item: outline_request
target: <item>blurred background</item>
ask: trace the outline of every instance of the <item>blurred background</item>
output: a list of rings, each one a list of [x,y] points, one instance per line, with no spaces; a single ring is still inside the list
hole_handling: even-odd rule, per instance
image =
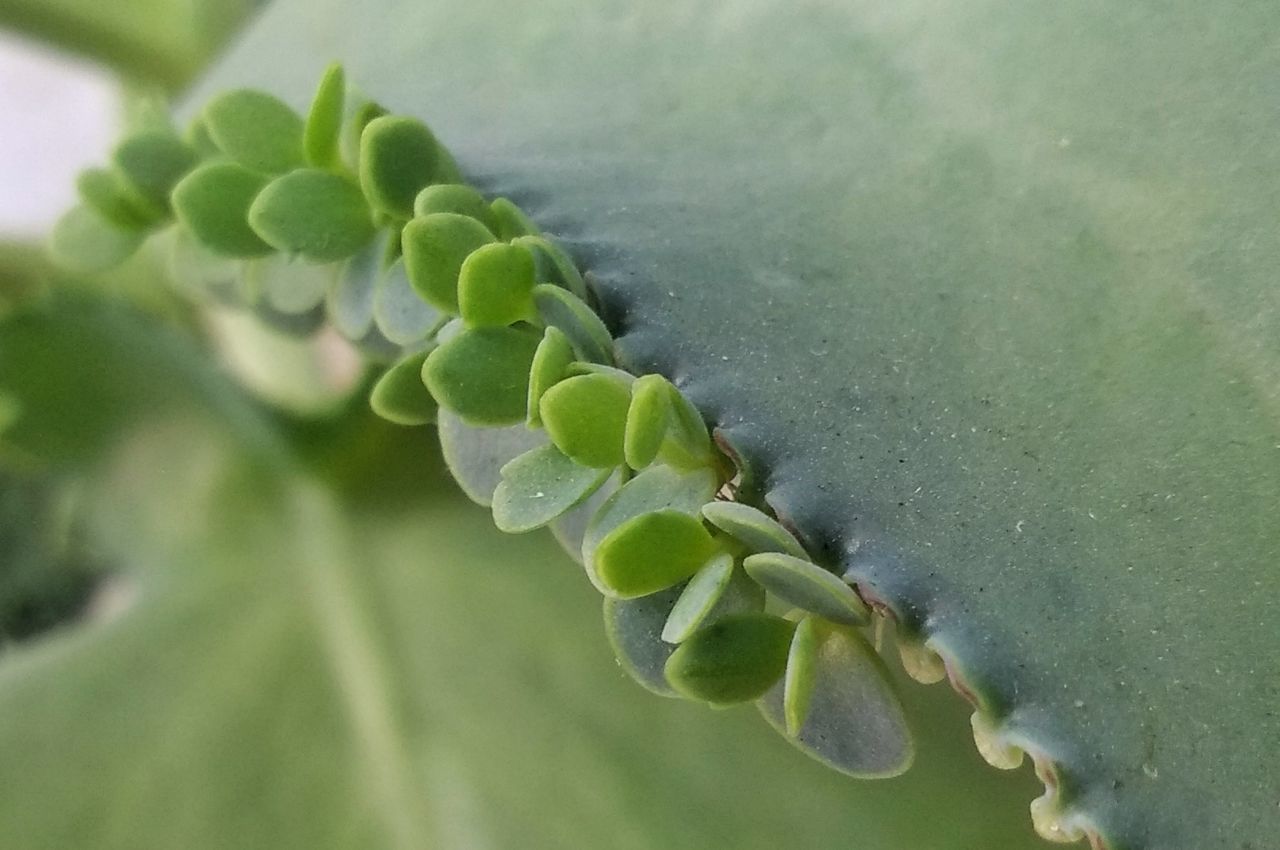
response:
[[[1039,791],[1028,770],[999,774],[977,758],[964,705],[945,688],[900,681],[919,736],[918,765],[903,778],[857,783],[818,766],[775,737],[750,706],[716,713],[646,694],[618,669],[603,638],[597,597],[548,536],[502,537],[442,472],[431,433],[406,433],[372,421],[359,401],[335,398],[322,413],[293,411],[249,391],[228,363],[262,341],[212,332],[207,316],[175,296],[163,263],[146,257],[101,280],[66,277],[49,266],[42,246],[55,219],[74,203],[76,172],[105,160],[130,111],[174,101],[258,9],[248,0],[0,0],[0,454],[0,847],[15,850],[66,848],[678,848],[857,847],[863,850],[1015,850],[1037,846],[1025,807]],[[316,356],[310,344],[276,340],[270,365]]]

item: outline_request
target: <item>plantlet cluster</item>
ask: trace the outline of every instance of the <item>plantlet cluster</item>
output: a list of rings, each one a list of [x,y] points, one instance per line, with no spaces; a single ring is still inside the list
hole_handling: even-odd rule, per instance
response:
[[[304,118],[267,93],[242,89],[217,96],[182,135],[159,122],[139,129],[117,148],[110,167],[86,172],[78,183],[83,203],[59,224],[54,239],[56,253],[75,269],[100,270],[127,259],[151,232],[169,232],[179,275],[209,293],[255,310],[276,325],[305,330],[327,317],[339,332],[377,357],[392,361],[372,390],[371,405],[380,416],[407,427],[437,424],[447,462],[466,493],[490,508],[497,528],[512,534],[549,526],[603,596],[606,629],[621,665],[648,690],[721,706],[752,701],[789,741],[837,769],[856,776],[891,776],[906,770],[913,756],[912,739],[883,663],[863,634],[871,613],[852,586],[814,560],[785,526],[755,507],[730,500],[738,470],[715,447],[699,410],[663,375],[632,375],[617,365],[611,334],[592,306],[593,296],[569,255],[506,198],[488,199],[463,182],[455,161],[424,124],[350,95],[340,67],[328,69]]]

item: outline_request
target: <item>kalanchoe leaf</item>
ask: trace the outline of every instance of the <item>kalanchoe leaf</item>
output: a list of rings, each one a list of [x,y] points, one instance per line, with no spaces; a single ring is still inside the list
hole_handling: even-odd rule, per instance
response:
[[[303,148],[307,163],[318,168],[332,168],[340,164],[339,144],[346,97],[345,74],[341,65],[335,62],[327,68],[315,92],[305,123],[303,133]]]
[[[733,556],[727,552],[721,552],[712,557],[687,584],[663,628],[662,639],[669,643],[681,643],[699,628],[729,614],[763,610],[765,599],[764,589],[747,577],[740,567],[735,566]]]
[[[621,524],[600,541],[594,553],[596,574],[611,596],[631,598],[659,591],[688,579],[717,552],[716,542],[698,519],[680,511],[667,509],[639,515]]]
[[[761,712],[776,729],[801,750],[838,771],[860,778],[881,778],[899,775],[908,769],[914,757],[914,744],[902,707],[883,662],[857,630],[825,623],[815,626],[816,649],[803,648],[803,652],[812,656],[810,662],[808,706],[797,735],[787,735],[786,706],[787,681],[774,686],[758,703]]]
[[[755,699],[768,691],[783,676],[795,624],[782,618],[760,613],[749,613],[728,616],[700,630],[674,650],[665,667],[666,678],[676,691],[690,698],[718,705],[730,705]]]
[[[202,114],[210,136],[225,154],[245,167],[270,174],[280,174],[304,165],[303,141],[304,121],[287,105],[272,95],[257,90],[239,89],[221,94],[208,103]]]
[[[138,231],[122,229],[103,217],[96,211],[84,206],[76,206],[61,217],[53,229],[50,246],[53,255],[59,264],[73,271],[83,273],[96,273],[115,267],[132,255],[142,243],[145,235]]]
[[[585,361],[574,361],[567,369],[567,376],[594,375],[600,375],[610,377],[630,388],[637,379],[631,373],[613,366]]]
[[[167,214],[170,207],[169,197],[174,185],[199,161],[196,152],[172,132],[165,130],[146,130],[126,139],[113,151],[112,160],[114,168],[127,187],[147,206],[162,214]]]
[[[613,468],[623,463],[623,437],[630,394],[627,384],[609,375],[580,375],[559,381],[542,395],[539,405],[541,421],[553,443],[577,463],[595,468]]]
[[[595,516],[601,508],[620,488],[624,481],[622,470],[614,470],[605,483],[580,504],[551,523],[550,529],[555,539],[572,559],[579,564],[583,564],[583,544],[587,530]]]
[[[532,430],[520,425],[497,428],[479,428],[466,424],[455,414],[443,408],[438,411],[437,426],[443,457],[453,477],[468,498],[480,505],[490,507],[496,489],[501,482],[501,469],[515,458],[546,443],[546,436],[540,431]]]
[[[164,215],[152,205],[142,201],[125,184],[120,174],[113,170],[94,168],[81,172],[77,179],[77,191],[84,205],[94,210],[102,217],[118,227],[127,230],[145,230],[165,219]]]
[[[369,332],[374,322],[374,308],[376,291],[380,280],[380,262],[386,248],[387,233],[383,232],[355,255],[345,262],[333,286],[326,297],[327,312],[332,323],[343,336],[351,340],[359,340]]]
[[[675,386],[668,382],[671,405],[671,426],[660,453],[661,458],[664,462],[683,468],[698,468],[712,463],[714,455],[709,434],[701,414]]]
[[[442,183],[425,187],[415,197],[413,207],[414,217],[421,217],[436,213],[452,213],[471,217],[479,221],[492,233],[496,228],[497,223],[491,212],[489,205],[480,193],[468,185],[455,183]]]
[[[471,253],[480,247],[495,241],[494,235],[477,220],[468,216],[455,213],[433,213],[410,221],[403,228],[401,239],[403,253],[410,282],[423,299],[440,310],[453,315],[459,314],[458,293],[458,279],[462,264]]]
[[[269,182],[250,207],[248,220],[254,231],[271,246],[288,254],[296,254],[312,262],[333,262],[351,257],[368,244],[374,234],[374,225],[360,189],[346,177],[317,169],[303,168]]]
[[[469,424],[477,426],[500,426],[524,422],[526,411],[530,367],[540,336],[527,328],[477,328],[463,331],[434,350],[425,363],[423,373],[426,384],[441,406],[449,409]]]
[[[439,322],[442,315],[435,308],[423,301],[408,281],[403,259],[397,259],[379,276],[374,297],[374,317],[378,328],[388,340],[401,345],[412,345],[424,339]]]
[[[665,673],[665,666],[675,648],[661,640],[660,632],[681,592],[681,586],[670,589],[636,599],[618,599],[606,598],[604,602],[604,618],[606,635],[620,665],[637,683],[656,694],[667,697],[680,696],[668,683]]]
[[[778,552],[808,560],[808,555],[792,534],[775,520],[754,507],[737,502],[715,501],[703,506],[702,514],[707,521],[746,546],[747,550],[752,553]]]
[[[299,261],[286,255],[274,254],[247,262],[243,266],[247,289],[259,295],[255,302],[285,316],[297,316],[310,313],[321,304],[327,291],[336,279],[339,269],[331,265],[319,266]]]
[[[579,359],[607,365],[613,363],[613,340],[604,324],[583,300],[556,285],[541,284],[534,288],[534,299],[539,315],[546,324],[555,326],[562,330],[571,342]]]
[[[255,233],[248,223],[248,211],[254,200],[268,182],[266,176],[229,161],[218,161],[201,165],[185,176],[173,189],[172,202],[176,218],[200,243],[213,252],[229,257],[245,258],[263,256],[272,252],[272,248]]]
[[[497,225],[495,232],[499,239],[503,241],[510,241],[522,236],[539,236],[541,232],[519,207],[506,198],[501,197],[494,200],[490,205],[491,213]]]
[[[580,272],[564,250],[551,240],[543,236],[530,236],[517,237],[513,242],[525,246],[533,252],[537,265],[539,282],[553,282],[562,286],[584,301],[588,298],[588,290]]]
[[[659,375],[647,375],[639,378],[633,383],[631,400],[627,415],[624,442],[624,453],[628,466],[637,470],[647,467],[655,460],[668,433],[671,405],[668,382]]]
[[[610,592],[597,574],[595,554],[598,544],[613,530],[634,517],[650,512],[664,510],[677,510],[692,517],[697,516],[700,506],[711,498],[719,484],[712,471],[705,469],[685,472],[661,465],[654,465],[635,476],[609,498],[591,520],[584,535],[582,545],[582,560],[588,576],[594,585],[603,593]]]
[[[458,288],[458,300],[461,317],[469,327],[504,326],[537,318],[532,296],[535,283],[535,268],[533,256],[522,245],[495,243],[482,246],[471,253],[464,261],[459,271]]]
[[[837,623],[860,625],[867,623],[867,608],[852,588],[838,577],[808,560],[781,553],[770,552],[751,555],[744,560],[744,566],[748,574],[769,592],[788,603]]]
[[[821,620],[813,616],[806,616],[799,621],[791,641],[783,684],[783,711],[786,735],[793,737],[801,730],[807,717],[816,680],[816,662],[823,635],[824,626]]]
[[[495,524],[500,530],[510,533],[526,532],[548,524],[584,501],[608,479],[613,471],[587,468],[575,463],[552,445],[545,445],[519,456],[501,469],[502,481],[494,492],[492,506]]]
[[[185,228],[175,228],[170,231],[171,239],[167,258],[169,271],[168,280],[177,290],[195,299],[210,298],[219,303],[234,306],[244,306],[245,302],[242,296],[242,269],[239,261],[214,253],[201,243]]]
[[[574,357],[573,349],[568,339],[557,327],[548,326],[537,349],[531,366],[526,418],[529,427],[541,427],[540,400],[547,390],[565,377]]]
[[[404,221],[414,217],[414,200],[421,189],[431,183],[449,182],[456,178],[448,159],[432,133],[422,122],[409,117],[388,115],[375,118],[365,126],[360,141],[359,170],[361,186],[374,209],[395,219]]]
[[[422,381],[422,366],[429,352],[424,351],[411,354],[400,360],[384,373],[375,385],[370,395],[370,404],[374,412],[383,418],[400,425],[413,426],[432,423],[436,420],[437,405]]]
[[[209,132],[208,126],[202,115],[197,115],[188,125],[183,137],[185,142],[194,150],[201,160],[223,155],[221,151]]]

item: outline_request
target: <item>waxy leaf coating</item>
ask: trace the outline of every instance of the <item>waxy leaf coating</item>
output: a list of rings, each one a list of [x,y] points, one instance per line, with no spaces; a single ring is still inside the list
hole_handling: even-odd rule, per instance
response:
[[[623,443],[627,412],[630,401],[630,390],[627,384],[610,375],[590,374],[571,377],[557,383],[544,392],[539,403],[541,421],[551,440],[568,456],[585,467],[610,468],[623,464]]]
[[[534,223],[529,219],[519,207],[508,199],[500,197],[494,200],[490,206],[492,216],[497,225],[495,232],[501,241],[510,241],[522,236],[535,236],[540,235],[540,231]]]
[[[448,181],[454,176],[439,144],[429,129],[420,121],[409,117],[388,115],[375,118],[368,123],[361,134],[359,169],[360,183],[371,205],[377,210],[395,219],[408,220],[414,216],[414,200],[421,189],[431,183]]]
[[[804,549],[790,532],[775,520],[756,508],[739,502],[718,501],[709,503],[703,507],[702,514],[707,521],[745,546],[751,553],[777,552],[808,560],[808,556]]]
[[[468,185],[453,183],[441,183],[424,187],[414,199],[413,212],[415,217],[421,217],[436,213],[452,213],[469,216],[480,222],[491,232],[496,230],[497,224],[486,201],[478,191]]]
[[[85,170],[78,176],[76,186],[80,197],[85,206],[92,208],[101,216],[122,229],[144,230],[163,220],[164,216],[155,206],[143,201],[126,184],[118,171],[95,168]]]
[[[501,471],[502,481],[494,492],[492,506],[495,525],[504,532],[515,533],[530,531],[548,524],[584,501],[608,479],[613,471],[586,468],[569,459],[553,445],[548,444],[529,451],[506,464]]]
[[[170,209],[170,193],[175,185],[197,162],[197,153],[172,132],[165,130],[147,130],[127,138],[113,152],[112,163],[125,184],[144,202],[162,213]]]
[[[541,284],[534,288],[534,300],[540,316],[545,323],[560,328],[569,339],[580,359],[601,364],[613,364],[613,339],[601,320],[582,299],[557,286],[549,284]]]
[[[242,258],[264,256],[274,250],[249,225],[248,214],[253,201],[266,185],[268,178],[233,162],[217,161],[199,166],[180,181],[173,191],[172,202],[176,217],[199,242],[213,252],[224,256]]]
[[[145,234],[133,229],[123,229],[101,216],[97,211],[84,206],[77,206],[62,216],[56,224],[51,235],[51,251],[60,264],[74,271],[88,273],[104,271],[118,265],[134,253],[142,243]]]
[[[410,285],[402,258],[392,263],[378,278],[374,296],[374,317],[377,327],[387,339],[399,345],[413,345],[426,337],[433,327],[439,323],[442,314],[424,301]]]
[[[611,595],[623,598],[641,596],[661,590],[688,579],[717,552],[717,544],[698,519],[680,511],[667,509],[639,515],[621,524],[600,541],[594,553],[596,574]]]
[[[666,679],[665,666],[675,648],[661,639],[660,634],[681,591],[681,586],[634,599],[618,599],[606,597],[604,601],[604,618],[606,635],[620,665],[637,683],[655,694],[672,698],[680,696]]]
[[[751,555],[744,560],[744,566],[748,574],[768,591],[788,603],[837,623],[861,625],[867,622],[868,614],[866,606],[850,586],[838,577],[808,560],[781,553],[770,552]]]
[[[881,778],[895,776],[907,771],[914,758],[914,743],[902,706],[887,669],[879,655],[854,628],[816,623],[798,647],[793,640],[789,653],[787,677],[757,703],[766,720],[798,748],[840,772],[860,778]],[[788,733],[788,702],[793,720],[801,722],[797,733]],[[790,665],[798,662],[802,667],[793,676]]]
[[[666,677],[675,690],[689,698],[717,705],[730,705],[755,699],[768,691],[783,675],[795,624],[782,618],[760,613],[749,613],[728,616],[700,630],[675,649],[665,665]]]
[[[320,168],[331,168],[339,164],[340,158],[339,146],[346,95],[345,74],[341,65],[334,63],[329,66],[322,78],[313,97],[304,127],[303,136],[304,153],[308,164]]]
[[[471,327],[492,326],[504,326],[536,317],[532,294],[536,282],[534,258],[526,248],[513,244],[494,243],[482,246],[468,255],[460,268],[458,282],[458,301],[460,313],[464,323]]]
[[[668,383],[659,375],[647,375],[636,379],[632,386],[632,395],[627,415],[624,439],[624,453],[627,464],[633,469],[640,470],[650,465],[657,457],[668,432],[671,405]]]
[[[546,443],[546,437],[541,431],[529,429],[522,424],[503,427],[478,427],[466,424],[460,417],[444,407],[438,411],[437,428],[443,458],[450,472],[464,494],[475,503],[485,507],[490,507],[497,488],[501,482],[501,471],[508,463],[525,453]]]
[[[765,591],[747,576],[734,562],[733,556],[727,552],[721,552],[710,559],[686,585],[663,630],[662,639],[673,644],[683,642],[697,629],[729,614],[764,610]]]
[[[265,92],[248,89],[238,89],[221,94],[208,103],[202,114],[209,135],[225,154],[245,167],[270,174],[281,174],[304,164],[303,139],[304,121],[284,102]]]
[[[574,357],[572,346],[563,332],[553,326],[548,326],[544,331],[544,336],[537,349],[531,367],[527,411],[527,424],[531,427],[541,427],[540,400],[547,390],[565,377]]]
[[[479,328],[464,330],[432,351],[424,364],[423,375],[427,386],[440,405],[454,412],[466,423],[476,426],[500,426],[524,422],[526,411],[530,365],[541,337],[526,328]]]
[[[424,384],[422,378],[422,368],[428,352],[424,351],[409,355],[398,362],[385,372],[375,385],[370,396],[371,408],[381,417],[397,424],[409,426],[424,425],[435,421],[438,406]]]
[[[455,213],[433,213],[410,220],[402,230],[401,244],[409,280],[424,300],[438,309],[453,315],[459,314],[458,293],[458,278],[463,262],[477,248],[495,241],[494,235],[477,220],[468,216]]]
[[[374,234],[374,224],[358,187],[345,177],[318,169],[302,168],[276,179],[266,186],[251,206],[248,220],[254,231],[271,246],[288,254],[297,254],[312,262],[332,262],[353,256],[371,240]]]

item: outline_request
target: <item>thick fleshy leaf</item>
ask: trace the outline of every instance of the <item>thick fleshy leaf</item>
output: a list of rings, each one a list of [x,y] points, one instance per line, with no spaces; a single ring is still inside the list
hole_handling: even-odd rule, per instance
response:
[[[435,421],[438,407],[434,399],[427,390],[422,379],[422,367],[428,352],[424,351],[408,355],[396,363],[383,374],[371,391],[370,404],[375,413],[387,420],[400,425],[413,426],[429,424]]]
[[[247,288],[259,294],[257,303],[283,316],[301,316],[312,313],[323,301],[326,293],[334,284],[340,269],[332,265],[316,265],[278,254],[246,262],[243,267]]]
[[[373,325],[376,290],[381,277],[380,264],[386,250],[385,236],[378,236],[363,249],[344,263],[336,280],[326,297],[327,314],[337,330],[349,340],[362,339]]]
[[[786,735],[794,738],[802,728],[808,715],[816,682],[817,659],[824,635],[824,623],[820,618],[810,615],[799,620],[790,644],[783,684],[783,716]]]
[[[584,501],[610,477],[612,471],[584,467],[569,459],[553,445],[548,444],[532,450],[509,462],[501,470],[502,480],[493,494],[492,507],[495,525],[501,530],[510,533],[526,532],[547,525]]]
[[[624,485],[604,503],[588,524],[582,543],[582,560],[588,576],[597,589],[605,593],[610,592],[596,572],[595,554],[598,544],[612,531],[634,517],[655,511],[676,510],[696,517],[701,506],[711,498],[717,487],[716,477],[708,470],[685,472],[661,465],[655,465],[639,473]]]
[[[488,204],[480,193],[469,185],[454,183],[442,183],[424,187],[414,199],[413,212],[415,217],[422,217],[435,213],[450,213],[464,215],[474,218],[480,222],[491,232],[495,230],[497,225],[492,215]]]
[[[440,322],[441,314],[434,307],[426,303],[412,287],[406,273],[403,258],[397,260],[379,276],[374,297],[374,317],[378,328],[387,339],[400,345],[412,345],[422,340]]]
[[[88,273],[100,272],[117,266],[137,251],[146,235],[135,229],[122,229],[103,217],[96,211],[84,206],[77,206],[62,216],[56,224],[51,235],[50,247],[55,260],[61,265],[73,271]]]
[[[540,400],[547,390],[565,377],[569,366],[573,362],[574,352],[568,339],[557,327],[549,326],[544,329],[544,335],[535,353],[530,372],[529,393],[527,403],[527,424],[531,427],[541,427]]]
[[[535,236],[540,235],[540,231],[518,206],[506,198],[501,197],[494,200],[490,205],[491,213],[497,225],[496,234],[501,241],[510,241],[522,236]]]
[[[346,111],[349,117],[344,124],[340,137],[340,150],[343,163],[353,172],[357,172],[359,167],[359,152],[363,130],[372,120],[388,114],[388,110],[380,104],[365,97],[349,87],[346,100]]]
[[[276,179],[263,189],[250,207],[249,222],[254,231],[265,241],[279,251],[300,256],[312,262],[332,262],[349,258],[366,246],[374,235],[374,224],[359,188],[346,177],[317,169],[303,168]]]
[[[675,647],[661,640],[661,632],[683,587],[678,586],[660,592],[633,599],[617,599],[606,597],[604,601],[605,632],[619,664],[635,681],[648,690],[658,695],[672,698],[680,696],[666,679],[665,666]]]
[[[261,239],[248,224],[248,212],[255,198],[268,183],[265,176],[232,162],[220,161],[201,165],[185,176],[174,188],[172,198],[174,213],[181,224],[202,244],[211,251],[228,257],[243,258],[263,256],[272,252],[273,248]]]
[[[623,464],[623,442],[631,391],[627,384],[609,375],[578,375],[555,383],[542,394],[539,404],[540,419],[550,438],[563,453],[582,465],[600,468],[613,468]]]
[[[482,224],[470,216],[453,213],[434,213],[408,221],[402,232],[402,248],[407,271],[412,285],[426,301],[442,311],[455,315],[459,314],[458,293],[458,278],[463,262],[477,248],[495,241],[494,235]]]
[[[273,95],[254,89],[238,89],[221,94],[207,104],[202,114],[209,135],[225,154],[245,167],[269,174],[280,174],[304,165],[303,137],[304,121],[287,105]]]
[[[94,168],[81,172],[76,181],[78,193],[84,205],[92,209],[104,218],[122,229],[146,229],[164,220],[164,215],[156,206],[145,202],[127,186],[119,172],[107,169]]]
[[[126,185],[146,203],[158,210],[169,211],[169,194],[177,183],[199,161],[196,152],[173,132],[161,129],[142,131],[127,138],[114,151],[112,157],[113,166]]]
[[[800,749],[841,772],[864,779],[896,776],[907,770],[914,759],[915,745],[904,711],[884,663],[863,637],[854,629],[824,624],[814,627],[815,646],[804,646],[811,670],[805,674],[809,696],[803,722],[797,735],[787,734],[787,687],[791,684],[790,669],[786,681],[775,686],[758,702],[762,713],[774,727]]]
[[[388,115],[375,118],[366,125],[361,135],[359,172],[361,186],[374,209],[394,219],[407,220],[414,216],[414,200],[421,189],[431,183],[453,181],[457,178],[434,135],[421,121],[404,116]]]
[[[346,98],[346,86],[344,68],[337,62],[327,68],[313,97],[303,130],[303,148],[307,163],[317,168],[332,168],[341,163],[339,145]]]
[[[733,554],[722,552],[712,557],[687,583],[663,628],[662,640],[674,644],[681,643],[699,628],[729,614],[764,610],[765,591],[734,564]]]
[[[543,236],[521,236],[513,240],[514,244],[523,245],[532,252],[537,262],[539,282],[554,282],[566,288],[580,299],[587,300],[588,291],[584,280],[576,265],[564,250],[552,240]]]
[[[648,466],[656,459],[668,432],[671,409],[670,393],[665,379],[656,375],[646,375],[635,380],[626,419],[624,441],[624,453],[627,464],[638,471]]]
[[[702,509],[702,516],[714,526],[740,542],[752,553],[776,552],[807,560],[809,556],[792,534],[774,519],[752,506],[736,502],[716,501],[707,503]]]
[[[665,666],[666,678],[676,691],[689,698],[717,705],[730,705],[752,700],[765,694],[784,674],[791,638],[796,624],[782,618],[760,613],[730,615],[696,632],[674,650]]]
[[[184,228],[173,228],[170,232],[170,242],[167,254],[168,282],[177,290],[198,301],[207,297],[220,304],[242,307],[247,303],[242,265],[240,261],[212,252]]]
[[[604,484],[579,505],[561,516],[551,523],[550,529],[556,540],[573,561],[583,565],[583,545],[587,530],[596,515],[604,505],[621,487],[624,480],[620,470],[615,470]]]
[[[713,455],[710,435],[701,414],[677,387],[667,382],[671,400],[671,426],[660,454],[664,462],[684,468],[695,468],[712,463]]]
[[[580,359],[605,365],[614,363],[612,337],[599,317],[579,298],[566,290],[552,284],[541,284],[534,289],[534,299],[538,312],[545,323],[560,328],[570,340]]]
[[[491,507],[494,494],[502,479],[501,470],[508,463],[527,452],[547,443],[543,432],[526,428],[523,424],[496,428],[482,428],[469,425],[458,416],[443,407],[437,414],[437,427],[443,458],[454,479],[468,498],[485,507]]]
[[[717,544],[699,519],[677,510],[665,509],[640,515],[620,524],[598,542],[594,554],[594,570],[609,595],[621,598],[632,598],[656,592],[687,580],[717,552]]]
[[[808,560],[777,552],[766,552],[748,556],[743,563],[748,574],[769,592],[788,603],[837,623],[860,625],[867,621],[868,614],[866,606],[850,586],[835,575]]]
[[[528,328],[479,328],[464,330],[435,349],[425,363],[423,373],[428,388],[442,406],[456,413],[469,424],[477,426],[500,426],[525,422],[530,368],[540,337]]]
[[[479,247],[467,256],[460,268],[458,282],[458,301],[460,314],[464,322],[470,327],[500,327],[537,318],[532,295],[536,281],[534,259],[529,250],[520,245],[496,243]]]

